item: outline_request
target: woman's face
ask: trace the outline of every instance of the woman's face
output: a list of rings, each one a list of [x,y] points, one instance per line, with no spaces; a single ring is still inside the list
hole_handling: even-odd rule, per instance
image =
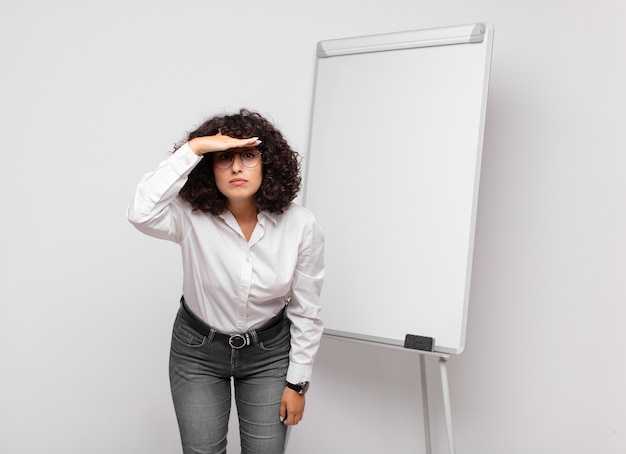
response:
[[[216,184],[220,192],[227,198],[229,202],[242,201],[253,198],[260,187],[262,180],[262,163],[258,148],[241,148],[230,150],[223,152],[216,152],[214,156],[214,172]]]

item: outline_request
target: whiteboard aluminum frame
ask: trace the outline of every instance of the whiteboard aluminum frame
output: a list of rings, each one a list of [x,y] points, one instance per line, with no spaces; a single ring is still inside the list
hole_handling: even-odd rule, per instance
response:
[[[472,43],[479,43],[483,41],[487,26],[483,23],[476,23],[466,25],[401,32],[320,41],[317,46],[317,58],[324,58],[343,55],[423,47],[428,47],[444,45]]]

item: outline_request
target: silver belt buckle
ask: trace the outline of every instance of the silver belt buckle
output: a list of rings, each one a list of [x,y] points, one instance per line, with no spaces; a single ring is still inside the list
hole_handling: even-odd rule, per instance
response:
[[[249,336],[246,332],[246,334],[235,334],[231,335],[228,341],[229,345],[234,349],[240,349],[250,344]]]

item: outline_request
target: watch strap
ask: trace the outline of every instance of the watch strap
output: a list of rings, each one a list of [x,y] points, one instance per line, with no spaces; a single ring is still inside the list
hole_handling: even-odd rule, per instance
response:
[[[299,394],[304,395],[307,391],[309,386],[309,382],[302,382],[297,384],[289,383],[291,382],[286,382],[286,386],[291,389],[295,391]]]

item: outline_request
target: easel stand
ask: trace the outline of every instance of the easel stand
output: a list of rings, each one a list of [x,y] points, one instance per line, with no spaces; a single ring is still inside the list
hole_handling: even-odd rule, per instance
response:
[[[384,343],[378,337],[378,342],[374,342],[367,340],[350,338],[339,332],[333,332],[325,331],[324,336],[333,339],[369,345],[383,346],[387,348],[398,349],[404,351],[408,351],[419,354],[420,376],[422,396],[426,454],[432,454],[431,430],[427,383],[425,360],[426,356],[439,357],[440,375],[445,419],[446,423],[446,430],[448,441],[448,454],[456,454],[455,447],[452,423],[452,417],[447,368],[447,362],[450,356],[446,353],[417,350],[410,348],[408,349],[394,344]]]
[[[430,418],[425,361],[425,356],[439,356],[439,361],[441,382],[444,411],[448,441],[448,450],[449,454],[455,454],[455,447],[452,423],[452,418],[450,397],[447,370],[447,362],[450,356],[444,353],[430,352],[419,352],[420,356],[420,373],[422,393],[425,440],[427,454],[432,454],[430,423]]]

